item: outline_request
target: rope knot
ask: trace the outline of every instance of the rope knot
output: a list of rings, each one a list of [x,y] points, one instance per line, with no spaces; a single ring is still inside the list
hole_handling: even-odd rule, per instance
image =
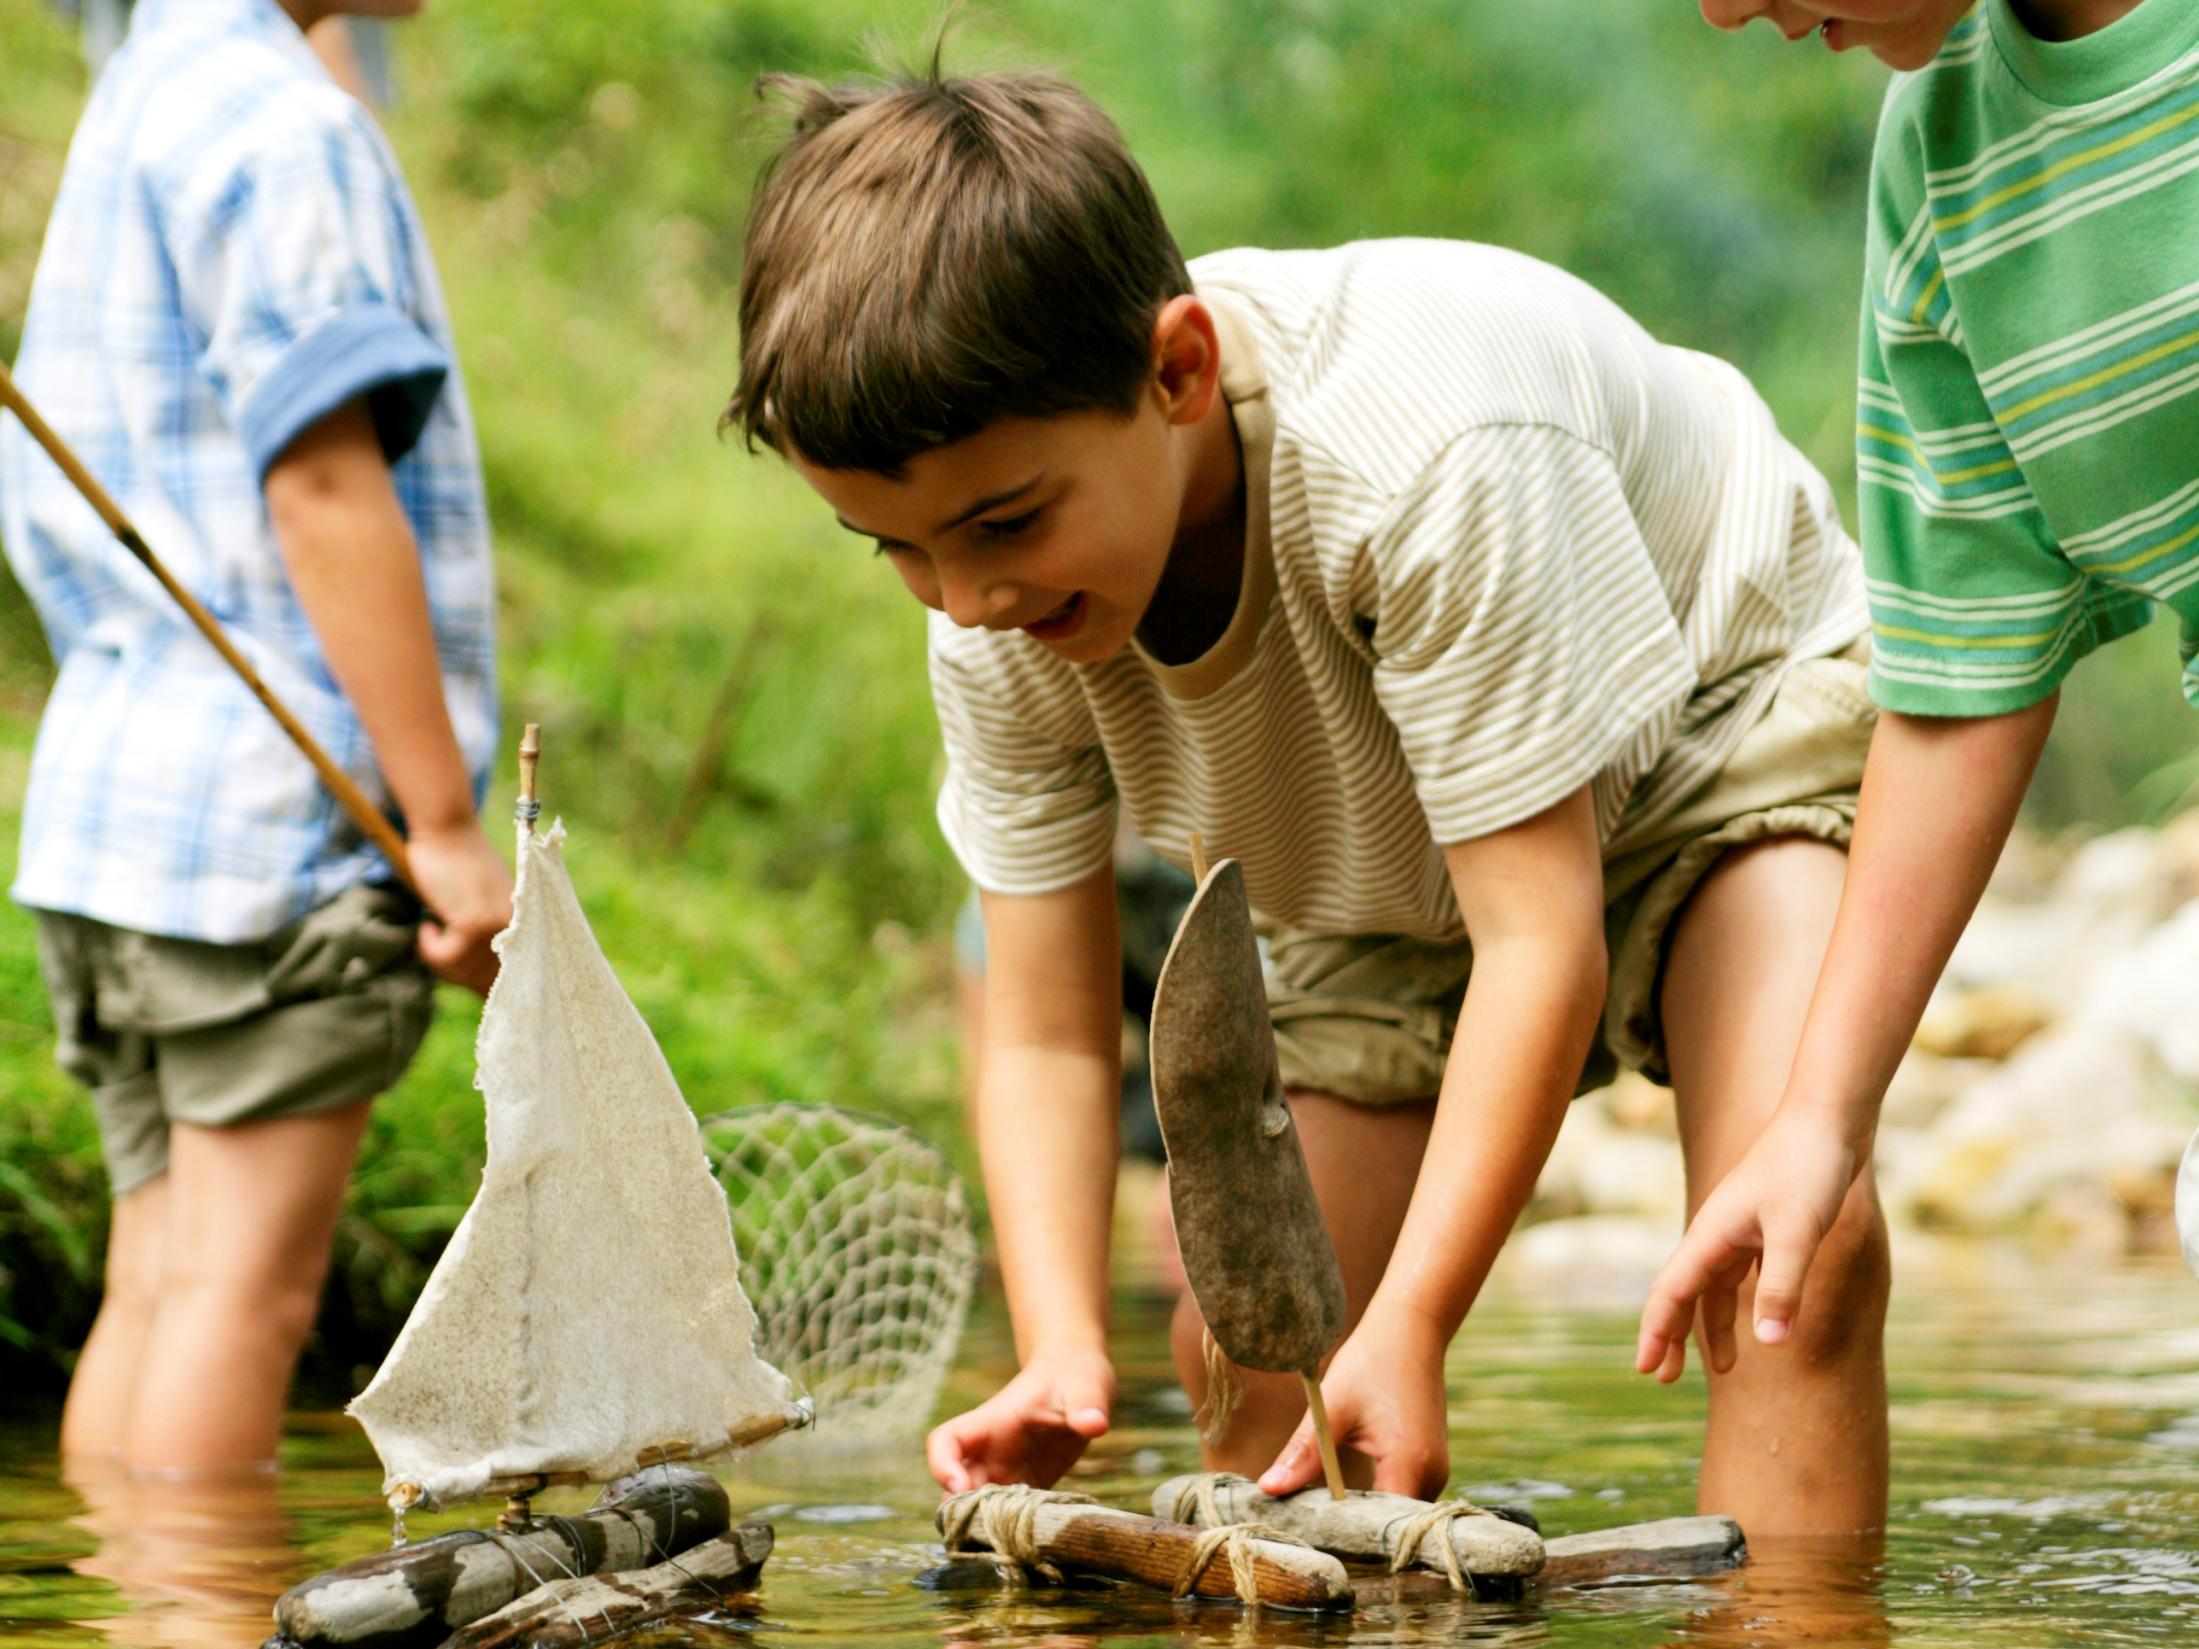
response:
[[[1242,1603],[1256,1610],[1262,1603],[1256,1565],[1256,1543],[1264,1541],[1311,1550],[1310,1543],[1266,1523],[1248,1523],[1205,1528],[1199,1533],[1170,1591],[1178,1599],[1193,1595],[1201,1579],[1219,1556],[1227,1558],[1234,1590]]]
[[[1449,1531],[1450,1524],[1468,1517],[1493,1517],[1497,1514],[1461,1498],[1436,1502],[1408,1518],[1396,1533],[1390,1568],[1396,1574],[1416,1565],[1430,1536],[1440,1534],[1437,1544],[1441,1567],[1454,1591],[1470,1595],[1472,1591],[1472,1573],[1461,1564]]]
[[[1041,1489],[1021,1484],[988,1484],[949,1503],[941,1528],[948,1553],[973,1553],[990,1556],[1000,1568],[1004,1585],[1034,1574],[1054,1584],[1065,1579],[1058,1567],[1048,1561],[1037,1540],[1037,1513],[1047,1505],[1098,1504],[1091,1496],[1071,1491]]]

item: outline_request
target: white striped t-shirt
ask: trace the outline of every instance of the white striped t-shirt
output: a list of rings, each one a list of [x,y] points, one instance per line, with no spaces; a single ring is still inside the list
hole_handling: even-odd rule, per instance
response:
[[[1247,528],[1242,588],[1233,622],[1206,655],[1172,667],[1134,645],[1099,665],[1070,665],[1028,636],[930,620],[931,675],[948,761],[938,812],[946,838],[981,888],[1018,895],[1065,888],[1108,863],[1119,808],[1162,856],[1183,864],[1190,832],[1243,865],[1255,908],[1305,931],[1457,938],[1463,930],[1440,847],[1519,824],[1591,781],[1607,858],[1626,852],[1716,772],[1764,710],[1789,663],[1843,650],[1867,629],[1860,562],[1824,480],[1782,437],[1746,379],[1722,361],[1658,344],[1608,300],[1567,274],[1505,249],[1440,241],[1383,241],[1312,252],[1227,251],[1191,265],[1220,333],[1223,381],[1244,456]]]

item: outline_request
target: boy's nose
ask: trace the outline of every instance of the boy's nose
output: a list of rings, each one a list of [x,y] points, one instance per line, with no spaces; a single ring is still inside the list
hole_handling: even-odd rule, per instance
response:
[[[1700,10],[1706,21],[1716,28],[1728,31],[1739,30],[1754,18],[1765,14],[1769,8],[1768,0],[1700,0]]]
[[[1005,582],[943,576],[940,590],[942,606],[951,620],[960,628],[977,628],[1014,607],[1018,599],[1016,590]]]

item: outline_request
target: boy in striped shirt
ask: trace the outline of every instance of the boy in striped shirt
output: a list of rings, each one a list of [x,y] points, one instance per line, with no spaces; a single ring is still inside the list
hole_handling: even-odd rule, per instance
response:
[[[1281,1075],[1345,1277],[1353,1326],[1324,1373],[1325,1402],[1361,1482],[1432,1497],[1449,1476],[1443,1354],[1533,1186],[1572,1096],[1627,1063],[1673,1080],[1692,1184],[1710,1185],[1754,1140],[1785,1070],[1836,903],[1868,727],[1861,566],[1824,485],[1732,367],[1658,343],[1579,281],[1502,249],[1426,240],[1181,259],[1144,179],[1104,115],[1058,79],[932,76],[866,89],[791,86],[796,128],[756,195],[743,263],[741,377],[729,418],[779,451],[929,608],[932,690],[948,755],[939,821],[981,892],[988,953],[975,1116],[1022,1370],[994,1397],[932,1433],[930,1463],[945,1488],[1056,1479],[1107,1425],[1115,1387],[1105,1331],[1122,1004],[1111,849],[1119,815],[1179,865],[1192,832],[1239,862],[1266,932]],[[1758,1354],[1713,1381],[1701,1500],[1763,1534],[1855,1531],[1884,1518],[1886,1237],[1866,1175],[1846,1201],[1799,1375]],[[1296,1380],[1250,1376],[1246,1404],[1207,1458],[1285,1493],[1319,1474]],[[1172,1336],[1187,1389],[1202,1396],[1201,1322],[1187,1297]]]
[[[2199,221],[2199,7],[2170,0],[1768,0],[1701,0],[1709,21],[1733,29],[1762,16],[1796,39],[1815,28],[1835,50],[1863,46],[1906,73],[1890,87],[1874,156],[1859,396],[1858,468],[1874,637],[1871,689],[1885,714],[1874,737],[1847,891],[1792,1074],[1766,1134],[1704,1204],[1645,1307],[1637,1366],[1676,1378],[1698,1303],[1713,1368],[1730,1361],[1750,1269],[1756,1338],[1776,1343],[1794,1320],[1821,1233],[1868,1162],[1883,1094],[2004,842],[2054,716],[2058,685],[2079,658],[2168,608],[2182,623],[2185,696],[2199,701]]]

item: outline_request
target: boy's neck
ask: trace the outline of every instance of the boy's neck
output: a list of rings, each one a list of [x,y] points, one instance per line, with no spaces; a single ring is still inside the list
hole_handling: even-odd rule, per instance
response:
[[[1246,548],[1245,492],[1242,457],[1235,422],[1226,397],[1217,393],[1205,418],[1181,433],[1188,444],[1186,480],[1176,535],[1156,590],[1138,627],[1138,640],[1157,660],[1170,665],[1190,662],[1210,650],[1231,625],[1240,597]]]
[[[2054,43],[2070,41],[2098,32],[2137,8],[2145,0],[2011,0],[2011,4],[2021,22],[2039,40]]]

